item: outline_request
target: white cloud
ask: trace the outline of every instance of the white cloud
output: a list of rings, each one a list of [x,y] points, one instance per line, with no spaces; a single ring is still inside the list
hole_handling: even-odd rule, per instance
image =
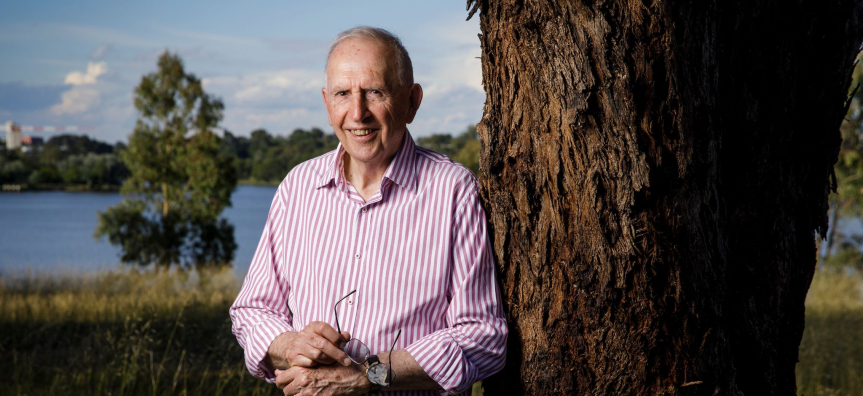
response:
[[[318,70],[296,69],[260,72],[238,77],[222,77],[208,78],[204,80],[205,89],[225,98],[229,102],[248,105],[255,104],[269,106],[280,106],[305,103],[320,97],[320,90],[324,83],[323,73]]]
[[[51,112],[56,115],[84,113],[99,105],[101,101],[100,91],[92,86],[96,84],[99,77],[107,72],[107,67],[105,62],[88,62],[87,70],[83,73],[79,71],[73,71],[67,74],[64,83],[67,85],[72,85],[72,88],[61,94],[61,103],[55,105],[51,107]]]
[[[94,84],[97,82],[97,78],[102,75],[108,70],[105,62],[89,62],[88,64],[86,73],[84,73],[77,71],[70,72],[65,79],[65,84],[77,86],[82,85]]]
[[[102,101],[98,91],[92,88],[79,87],[75,87],[70,90],[65,92],[61,96],[61,103],[52,106],[51,111],[56,115],[83,113],[96,106]]]

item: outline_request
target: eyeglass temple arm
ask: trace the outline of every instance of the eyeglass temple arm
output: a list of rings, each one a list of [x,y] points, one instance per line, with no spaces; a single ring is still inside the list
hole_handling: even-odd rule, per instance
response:
[[[393,364],[392,357],[392,353],[395,345],[402,331],[403,330],[399,329],[395,338],[391,346],[389,353],[389,359],[388,372],[388,376],[391,380],[393,377],[392,368]]]
[[[353,294],[358,290],[354,289],[335,303],[333,308],[335,316],[337,328],[337,330],[340,336],[341,336],[340,324],[339,323],[337,308],[339,304],[340,303],[345,299]]]

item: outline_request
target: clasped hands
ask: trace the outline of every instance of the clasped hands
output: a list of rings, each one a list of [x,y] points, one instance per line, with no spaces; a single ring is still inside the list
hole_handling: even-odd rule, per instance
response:
[[[341,349],[350,339],[350,334],[344,330],[340,335],[332,326],[324,322],[310,322],[301,332],[281,334],[274,342],[269,351],[271,360],[276,368],[276,385],[287,395],[356,395],[368,393],[371,385],[365,373],[365,368],[352,362],[346,353]]]

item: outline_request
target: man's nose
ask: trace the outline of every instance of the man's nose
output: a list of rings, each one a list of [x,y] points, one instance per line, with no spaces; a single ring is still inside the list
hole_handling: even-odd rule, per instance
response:
[[[351,107],[350,111],[352,119],[356,121],[363,121],[367,116],[369,111],[367,102],[364,95],[353,95]]]

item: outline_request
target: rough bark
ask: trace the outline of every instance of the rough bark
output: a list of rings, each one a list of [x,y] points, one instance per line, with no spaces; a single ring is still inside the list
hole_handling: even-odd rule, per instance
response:
[[[815,266],[815,232],[825,233],[827,204],[852,64],[863,37],[863,4],[860,0],[822,1],[811,0],[689,1],[483,1],[467,3],[480,11],[483,75],[487,99],[480,125],[482,185],[511,333],[507,365],[503,372],[485,381],[486,395],[620,394],[643,395],[795,395],[794,369],[804,324],[804,300]]]

